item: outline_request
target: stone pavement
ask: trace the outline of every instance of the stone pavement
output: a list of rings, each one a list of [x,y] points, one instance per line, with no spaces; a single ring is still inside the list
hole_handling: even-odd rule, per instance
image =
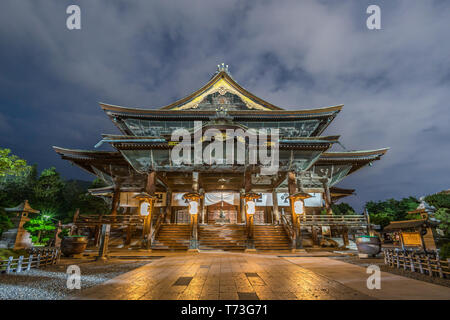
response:
[[[375,294],[339,277],[333,277],[332,272],[325,272],[327,268],[331,268],[338,262],[353,270],[355,266],[366,272],[363,268],[324,257],[315,258],[311,257],[300,258],[294,257],[279,257],[273,254],[255,254],[216,252],[203,253],[189,253],[169,254],[165,257],[105,282],[101,285],[84,290],[78,294],[72,296],[71,299],[124,299],[173,300],[177,299],[196,300],[222,299],[229,300],[273,299],[284,300],[359,299],[390,298],[396,292],[391,290],[387,298],[379,294]],[[429,291],[433,298],[442,297],[437,291],[449,289],[418,281],[425,287],[433,286]],[[368,275],[358,272],[359,282],[367,279]],[[399,291],[397,298],[402,298]],[[83,285],[83,274],[80,283]],[[341,271],[342,265],[337,266]]]
[[[371,275],[366,273],[366,268],[334,259],[323,257],[286,257],[285,259],[303,268],[314,271],[316,273],[338,282],[350,288],[377,299],[385,299],[390,300],[397,299],[418,300],[416,299],[437,300],[450,300],[450,288],[389,273],[385,272],[381,272],[381,289],[377,289],[369,290],[366,284],[367,278]]]

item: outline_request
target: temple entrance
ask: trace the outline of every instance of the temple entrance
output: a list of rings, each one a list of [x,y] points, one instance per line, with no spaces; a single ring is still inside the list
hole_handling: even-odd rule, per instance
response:
[[[229,204],[223,201],[223,202],[216,203],[211,205],[207,206],[207,218],[205,222],[208,224],[234,224],[238,223],[237,214],[238,216],[238,206]]]

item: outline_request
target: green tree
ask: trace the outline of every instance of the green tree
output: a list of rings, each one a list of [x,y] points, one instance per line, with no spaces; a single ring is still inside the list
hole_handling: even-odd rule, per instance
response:
[[[6,231],[11,228],[12,228],[13,225],[7,214],[7,213],[2,210],[0,210],[0,235],[5,231]]]
[[[444,208],[439,208],[435,213],[435,218],[440,221],[438,228],[443,231],[445,236],[448,237],[450,236],[450,209]]]
[[[34,204],[39,210],[53,214],[56,214],[57,216],[61,215],[60,209],[62,209],[64,201],[62,191],[63,191],[64,183],[61,179],[59,174],[54,167],[51,167],[42,171],[34,187]]]
[[[437,208],[445,208],[450,209],[450,194],[438,193],[436,194],[430,195],[425,197],[425,201],[429,204]]]
[[[0,148],[0,176],[15,175],[20,175],[25,173],[29,170],[29,166],[27,164],[25,160],[21,159],[17,156],[12,154],[10,149]]]
[[[343,203],[336,204],[332,204],[331,207],[334,215],[354,215],[356,214],[355,211],[348,203],[342,202]]]
[[[418,216],[409,215],[408,212],[416,209],[419,203],[417,199],[413,197],[408,197],[400,200],[390,199],[383,201],[373,202],[375,201],[370,201],[366,203],[365,207],[369,214],[372,223],[381,225],[383,227],[387,225],[392,221],[396,221],[414,219]]]
[[[54,231],[56,228],[53,223],[50,216],[45,214],[41,214],[36,217],[31,219],[24,224],[24,228],[31,234],[33,244],[41,244],[46,245],[50,241],[54,234]]]

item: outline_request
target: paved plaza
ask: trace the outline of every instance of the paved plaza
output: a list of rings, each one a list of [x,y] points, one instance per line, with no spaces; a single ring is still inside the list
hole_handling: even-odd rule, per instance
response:
[[[252,300],[256,299],[299,300],[315,300],[330,299],[337,300],[360,299],[450,299],[450,288],[423,282],[382,272],[382,290],[368,290],[365,284],[368,276],[365,268],[326,257],[300,257],[293,255],[230,253],[210,253],[192,253],[168,254],[164,257],[105,282],[101,285],[84,290],[80,293],[69,297],[73,299],[99,299],[164,300],[217,300]]]

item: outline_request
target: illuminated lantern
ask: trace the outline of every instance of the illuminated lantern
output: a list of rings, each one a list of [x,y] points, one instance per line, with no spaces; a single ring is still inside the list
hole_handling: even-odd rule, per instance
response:
[[[303,201],[301,200],[296,200],[294,203],[294,210],[295,214],[299,215],[303,213]]]
[[[192,215],[197,214],[199,209],[199,203],[196,201],[190,201],[189,204],[189,213]]]
[[[192,192],[194,193],[188,193],[183,196],[183,200],[184,199],[188,201],[189,208],[188,211],[191,215],[195,215],[199,213],[199,201],[202,197],[203,196],[198,193]]]
[[[248,215],[252,215],[255,214],[256,210],[256,204],[254,200],[257,199],[258,199],[262,196],[261,195],[256,193],[251,192],[243,195],[243,196],[246,201],[246,211]]]
[[[145,201],[141,203],[140,210],[140,215],[143,216],[147,216],[149,215],[150,203],[146,201]]]
[[[150,215],[152,210],[152,204],[156,201],[156,197],[152,196],[147,193],[140,193],[132,197],[140,201],[139,214],[142,216],[146,217]]]
[[[247,205],[247,214],[251,215],[255,214],[256,209],[256,205],[254,201],[253,200],[247,201],[246,207]]]

